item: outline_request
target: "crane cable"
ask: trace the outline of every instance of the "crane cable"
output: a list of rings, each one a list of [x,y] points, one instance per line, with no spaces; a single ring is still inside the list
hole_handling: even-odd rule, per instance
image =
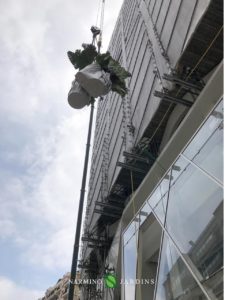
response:
[[[105,0],[102,0],[101,10],[100,25],[100,32],[97,44],[99,51],[100,53],[100,49],[102,46],[102,37],[103,33],[104,19],[105,4]],[[99,15],[99,12],[98,13]]]
[[[99,0],[97,14],[95,26],[99,26],[98,25],[99,18],[100,10],[101,5],[100,5],[102,0]]]

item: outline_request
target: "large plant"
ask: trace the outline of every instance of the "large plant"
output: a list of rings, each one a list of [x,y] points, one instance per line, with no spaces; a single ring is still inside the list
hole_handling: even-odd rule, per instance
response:
[[[83,50],[77,49],[74,53],[70,51],[67,52],[69,58],[72,64],[74,65],[75,69],[79,69],[80,70],[82,69],[93,62],[95,59],[98,53],[97,54],[96,48],[94,45],[88,44],[82,44]]]
[[[112,83],[112,91],[117,93],[123,97],[127,94],[128,90],[126,86],[125,79],[132,75],[124,69],[120,64],[120,63],[112,58],[109,52],[102,54],[98,54],[96,50],[95,46],[88,44],[84,44],[81,46],[85,49],[81,50],[76,50],[75,53],[68,51],[68,56],[71,62],[75,68],[80,70],[89,65],[94,61],[98,63],[104,71],[110,74],[110,79]]]

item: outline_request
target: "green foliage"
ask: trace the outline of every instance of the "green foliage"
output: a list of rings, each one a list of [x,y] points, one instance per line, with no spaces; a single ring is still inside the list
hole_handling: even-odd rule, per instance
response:
[[[70,51],[67,52],[69,58],[72,64],[74,65],[75,69],[79,69],[80,70],[92,63],[97,55],[96,47],[94,45],[88,44],[89,45],[84,45],[84,50],[79,50],[81,49],[76,50],[75,53],[74,53]]]
[[[126,87],[125,79],[131,76],[131,74],[124,69],[120,64],[120,63],[112,58],[109,52],[104,53],[106,54],[100,54],[96,57],[96,61],[101,67],[104,71],[110,73],[110,78],[112,82],[112,91],[116,92],[122,96],[123,98],[127,93],[128,91]]]
[[[111,56],[109,52],[107,52],[103,54],[98,54],[96,58],[96,62],[100,65],[103,70],[107,72],[108,70],[109,72],[108,67],[109,63],[111,58]]]

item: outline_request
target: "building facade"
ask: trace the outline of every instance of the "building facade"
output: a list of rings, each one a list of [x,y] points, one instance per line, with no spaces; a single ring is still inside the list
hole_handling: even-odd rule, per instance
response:
[[[124,0],[109,46],[110,53],[133,75],[127,82],[130,93],[123,99],[111,92],[98,103],[89,185],[80,267],[82,278],[100,279],[107,273],[115,273],[118,283],[114,289],[107,288],[104,284],[83,286],[80,299],[152,299],[156,300],[189,299],[199,300],[208,299],[223,299],[223,132],[223,0]],[[142,284],[144,279],[150,279],[151,284]]]
[[[45,296],[38,300],[67,300],[68,296],[68,282],[70,279],[70,273],[68,272],[61,278],[60,278],[54,286],[47,289],[45,293]],[[74,300],[80,300],[80,288],[78,284],[75,286],[74,293]],[[79,280],[80,278],[80,274],[78,271],[76,278]]]

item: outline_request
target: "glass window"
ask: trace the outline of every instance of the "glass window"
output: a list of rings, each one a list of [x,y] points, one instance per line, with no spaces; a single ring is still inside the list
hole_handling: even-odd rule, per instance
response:
[[[165,217],[166,213],[166,209],[168,196],[168,193],[166,193],[163,197],[156,205],[153,209],[153,210],[163,226],[164,226]]]
[[[172,178],[171,175],[172,175],[171,170],[169,170],[155,190],[148,200],[149,204],[160,221],[163,226],[164,224],[165,216],[166,212],[166,208],[168,195],[169,185]]]
[[[223,191],[219,185],[218,185],[194,166],[190,164],[180,172],[181,174],[173,184],[170,189],[166,226],[181,251],[189,256],[203,278],[207,278],[219,270],[223,264],[222,254],[223,250],[223,226],[222,211]],[[178,160],[181,161],[182,157]]]
[[[142,224],[149,215],[151,212],[152,211],[150,206],[149,205],[147,201],[145,204],[141,209],[139,215],[140,225]]]
[[[212,276],[211,276],[206,280],[203,283],[206,289],[211,290],[212,292],[215,296],[214,298],[218,300],[223,300],[223,269],[221,269]]]
[[[165,193],[167,193],[169,189],[169,185],[170,179],[171,171],[170,169],[164,177],[159,186],[161,194],[161,195],[165,195]]]
[[[151,213],[140,228],[139,235],[138,260],[138,264],[137,277],[139,279],[146,280],[150,281],[147,284],[137,285],[136,290],[136,295],[137,299],[153,299],[154,291],[155,288],[154,283],[156,278],[156,274],[158,265],[158,261],[160,245],[161,240],[162,228],[152,213]]]
[[[135,232],[138,228],[138,220],[135,221],[134,219],[126,230],[123,236],[124,241],[124,245],[126,244],[135,233]]]
[[[219,126],[216,131],[212,134],[205,144],[202,149],[200,149],[198,154],[194,157],[193,161],[202,168],[214,176],[222,182],[223,182],[223,168],[221,167],[223,164],[223,127]]]
[[[217,178],[222,182],[223,180],[223,168],[221,167],[223,164],[223,105],[222,100],[199,131],[186,149],[183,154],[188,158],[193,161],[202,168]]]
[[[181,157],[182,158],[178,158],[174,165],[175,167],[176,165],[176,170],[174,167],[172,170],[172,178],[170,184],[171,185],[175,184],[174,183],[177,179],[182,173],[190,163],[191,162],[189,162]]]
[[[148,200],[150,205],[152,208],[156,206],[156,205],[163,197],[168,191],[169,190],[169,186],[170,180],[171,170],[169,170],[155,190]]]
[[[213,299],[223,300],[223,191],[218,181],[223,181],[223,105],[221,101],[191,141],[183,153],[188,160],[181,155],[167,173],[143,206],[124,234],[124,246],[123,250],[124,258],[124,280],[130,280],[155,275],[157,268],[158,277],[154,300],[202,300],[207,299],[193,276],[194,273],[205,289]],[[137,299],[152,298],[153,289],[149,286],[145,287],[125,284],[124,289],[125,300],[135,300],[135,292]],[[160,265],[158,269],[159,250],[161,231],[163,224],[171,236],[172,240],[164,235],[160,258]],[[197,168],[190,160],[218,180],[214,179]],[[139,234],[139,246],[137,249],[137,238]],[[186,261],[190,267],[189,269],[185,266]],[[137,250],[138,252],[138,269],[137,265]]]
[[[157,287],[155,300],[203,300],[207,298],[205,296],[188,269],[179,255],[169,239],[164,235],[162,251],[161,252],[161,258],[159,271],[157,283]]]
[[[136,272],[137,252],[137,232],[129,241],[124,247],[124,276],[123,280],[128,281],[135,280],[136,278]],[[124,284],[124,299],[127,300],[135,300],[135,284]]]

